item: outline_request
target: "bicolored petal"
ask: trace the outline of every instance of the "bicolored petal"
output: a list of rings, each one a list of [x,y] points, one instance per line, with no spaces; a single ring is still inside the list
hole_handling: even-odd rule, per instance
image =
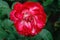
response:
[[[33,14],[38,14],[38,15],[43,13],[44,12],[44,8],[43,7],[40,3],[36,2],[25,2],[23,5],[24,8],[22,9],[27,9]]]

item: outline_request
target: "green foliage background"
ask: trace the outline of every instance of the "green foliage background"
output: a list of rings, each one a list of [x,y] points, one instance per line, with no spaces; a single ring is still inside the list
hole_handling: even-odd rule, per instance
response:
[[[60,0],[0,0],[0,40],[60,40]],[[26,37],[18,34],[15,29],[13,23],[9,18],[10,11],[13,9],[13,5],[17,2],[19,2],[23,3],[27,1],[29,1],[40,2],[42,4],[47,15],[47,22],[45,28],[37,35],[33,37]]]

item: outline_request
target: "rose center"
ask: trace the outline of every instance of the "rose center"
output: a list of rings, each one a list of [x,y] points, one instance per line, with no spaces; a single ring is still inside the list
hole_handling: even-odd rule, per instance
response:
[[[23,20],[25,20],[27,22],[31,22],[33,20],[33,16],[30,14],[26,14],[28,13],[24,14]]]

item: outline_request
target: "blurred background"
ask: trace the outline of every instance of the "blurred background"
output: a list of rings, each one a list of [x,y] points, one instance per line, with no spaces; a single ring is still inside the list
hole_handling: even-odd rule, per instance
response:
[[[0,0],[0,40],[60,40],[60,0]],[[18,34],[15,29],[13,23],[9,18],[10,13],[13,8],[14,4],[17,2],[23,3],[26,2],[29,1],[38,2],[42,4],[47,15],[47,22],[45,28],[37,35],[33,37],[26,37]]]

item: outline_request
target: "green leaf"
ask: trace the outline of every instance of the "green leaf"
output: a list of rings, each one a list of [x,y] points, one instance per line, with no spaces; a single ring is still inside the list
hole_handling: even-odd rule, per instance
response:
[[[8,20],[10,19],[5,19],[2,23],[2,27],[4,28],[6,32],[11,33],[12,33],[13,29],[12,30],[12,25],[13,25],[12,21]]]
[[[7,35],[7,33],[2,31],[0,31],[0,40],[3,40]]]
[[[1,1],[3,0],[0,0]]]
[[[9,16],[11,9],[9,8],[3,8],[5,7],[1,8],[2,10],[1,14],[2,16],[7,15],[9,18]]]
[[[0,1],[0,17],[1,19],[7,15],[9,18],[9,14],[11,9],[10,9],[8,4],[6,4],[8,3],[4,1]]]
[[[10,34],[7,38],[7,40],[16,40],[15,36],[12,34]]]
[[[6,31],[3,33],[7,32],[5,33],[10,34],[6,37],[7,39],[8,40],[15,40],[15,34],[17,34],[14,27],[13,26],[13,22],[8,19],[5,19],[2,23],[2,27],[5,29],[1,32]]]
[[[4,0],[7,1],[13,2],[16,1],[23,1],[21,0]]]
[[[42,40],[53,40],[51,33],[47,30],[45,29],[43,29],[40,33],[39,35],[44,39]]]
[[[4,31],[1,25],[0,27],[0,40],[4,40],[8,35],[5,31],[5,29]]]
[[[11,20],[7,19],[6,19],[2,22],[2,26],[8,27],[12,26],[13,22]]]
[[[28,37],[27,36],[28,40],[53,40],[51,33],[47,30],[45,29],[43,29],[39,34],[33,37]]]
[[[60,0],[58,0],[58,5],[60,9]]]
[[[6,3],[8,2],[2,1],[0,1],[0,7],[4,7],[8,8],[10,6]]]
[[[1,19],[0,22],[0,26],[2,22],[2,21]]]
[[[43,6],[45,6],[49,5],[54,1],[52,0],[45,0],[47,1],[43,1]]]
[[[43,39],[39,34],[35,36],[30,38],[30,40],[43,40]]]

